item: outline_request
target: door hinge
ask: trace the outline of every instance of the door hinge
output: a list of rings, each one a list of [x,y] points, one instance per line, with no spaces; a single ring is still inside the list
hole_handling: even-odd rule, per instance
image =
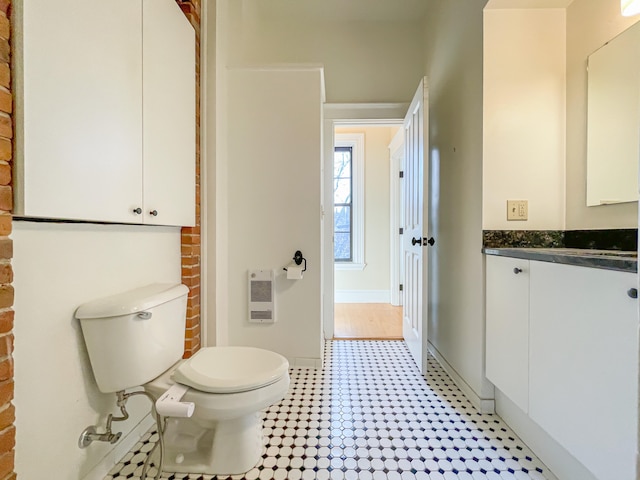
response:
[[[402,291],[403,291],[403,284],[400,284],[399,286],[399,290]]]
[[[403,233],[403,228],[399,228],[399,234],[402,235]]]
[[[399,171],[399,178],[404,178],[404,173],[403,171]]]

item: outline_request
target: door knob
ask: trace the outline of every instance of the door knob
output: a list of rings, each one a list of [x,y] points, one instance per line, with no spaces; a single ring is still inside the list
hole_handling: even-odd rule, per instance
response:
[[[419,238],[417,238],[413,237],[411,241],[411,242],[413,246],[418,245],[422,245],[422,240]]]
[[[627,292],[627,293],[629,297],[634,299],[638,298],[638,289],[634,288],[630,288]]]
[[[138,214],[138,215],[142,213],[142,209],[140,207],[136,207],[138,208],[133,209],[133,213]]]
[[[148,213],[152,216],[157,216],[158,214],[157,210],[153,210]]]
[[[435,243],[435,239],[432,237],[430,237],[427,241],[426,237],[424,240],[426,245],[427,243],[429,246],[433,246]]]
[[[515,267],[513,270],[514,273],[517,274],[522,273],[523,270],[521,268]]]

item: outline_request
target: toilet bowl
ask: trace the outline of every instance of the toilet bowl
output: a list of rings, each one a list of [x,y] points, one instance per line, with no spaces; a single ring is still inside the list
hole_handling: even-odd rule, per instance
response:
[[[277,353],[250,347],[204,347],[191,358],[182,361],[188,288],[180,284],[153,284],[83,304],[76,310],[75,316],[80,322],[97,387],[103,393],[123,392],[142,386],[157,399],[176,383],[189,387],[181,401],[196,404],[191,418],[168,417],[163,437],[165,448],[164,471],[216,475],[244,474],[258,463],[263,447],[260,410],[283,399],[289,388],[288,360]]]
[[[165,452],[164,459],[164,470],[185,473],[201,473],[213,475],[229,475],[247,472],[258,463],[263,449],[261,410],[281,400],[289,389],[288,361],[283,357],[271,351],[248,347],[208,347],[200,350],[191,358],[179,362],[166,372],[144,386],[145,390],[157,398],[176,382],[190,387],[181,401],[195,403],[194,415],[189,418],[168,418],[164,435]]]

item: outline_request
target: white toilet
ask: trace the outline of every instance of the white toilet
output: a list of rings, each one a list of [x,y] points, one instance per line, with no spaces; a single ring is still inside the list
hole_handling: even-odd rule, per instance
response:
[[[164,439],[165,448],[164,471],[218,475],[241,474],[258,464],[263,445],[259,411],[283,399],[289,388],[288,360],[276,353],[252,347],[204,347],[189,359],[182,360],[187,296],[188,290],[184,285],[154,284],[88,303],[78,308],[75,315],[80,320],[92,367],[99,389],[106,394],[142,386],[157,399],[176,382],[190,387],[181,401],[195,403],[194,415],[189,418],[168,418]]]

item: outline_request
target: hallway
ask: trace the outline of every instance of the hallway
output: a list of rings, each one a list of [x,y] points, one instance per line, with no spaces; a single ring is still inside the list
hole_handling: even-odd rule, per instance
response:
[[[397,306],[381,303],[336,303],[334,313],[334,339],[361,339],[374,340],[387,339],[391,340],[402,339],[402,306]]]
[[[270,408],[264,414],[264,453],[259,465],[246,474],[230,477],[239,480],[297,480],[301,479],[392,480],[550,480],[555,479],[531,452],[497,416],[477,412],[434,359],[430,359],[426,380],[419,374],[404,343],[399,341],[328,341],[325,345],[325,364],[323,370],[292,369],[290,391],[281,403]],[[156,435],[146,434],[133,452],[128,453],[120,464],[115,466],[105,480],[139,479],[142,465]],[[171,480],[213,480],[219,477],[189,474],[164,474],[161,478]]]

